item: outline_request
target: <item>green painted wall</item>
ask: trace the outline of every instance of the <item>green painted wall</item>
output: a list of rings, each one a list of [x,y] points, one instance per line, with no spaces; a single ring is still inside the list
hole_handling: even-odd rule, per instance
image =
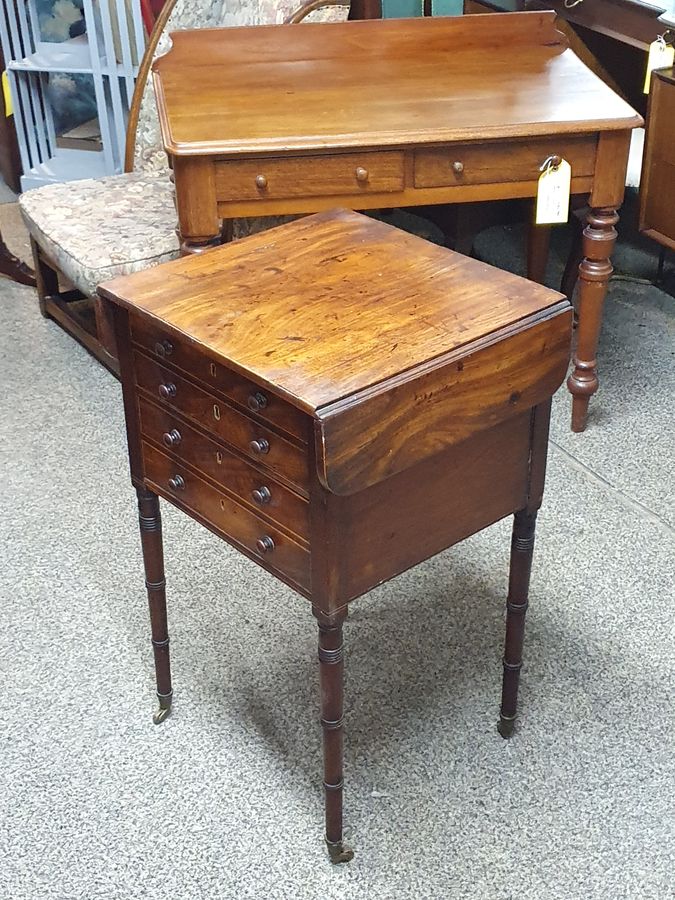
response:
[[[383,18],[400,18],[422,16],[423,0],[382,0]],[[433,15],[444,15],[455,16],[462,15],[463,11],[463,0],[432,0]]]

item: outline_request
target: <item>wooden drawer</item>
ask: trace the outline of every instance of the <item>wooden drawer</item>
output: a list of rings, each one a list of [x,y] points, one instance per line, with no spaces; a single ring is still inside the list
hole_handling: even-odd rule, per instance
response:
[[[156,492],[184,506],[221,534],[245,550],[263,565],[309,591],[310,584],[310,555],[309,550],[188,470],[146,442],[142,442],[142,449],[146,482]],[[268,546],[267,551],[260,548],[258,541],[264,541]],[[178,477],[180,488],[174,486]]]
[[[144,389],[164,407],[176,410],[199,424],[253,461],[264,469],[268,469],[306,490],[308,483],[308,465],[307,450],[292,443],[285,438],[216,397],[137,351],[133,353],[136,381],[139,387]]]
[[[595,136],[578,138],[557,138],[505,143],[497,142],[466,143],[416,151],[414,162],[414,184],[417,188],[509,182],[536,181],[541,174],[540,167],[549,156],[562,156],[570,163],[573,177],[591,176],[594,170],[597,141]]]
[[[221,365],[208,359],[198,347],[168,335],[146,318],[130,316],[132,340],[154,358],[170,367],[175,367],[202,381],[208,389],[221,393],[254,415],[273,424],[306,443],[307,437],[308,419],[302,411],[258,387],[252,382]]]
[[[165,452],[179,462],[185,462],[220,484],[244,504],[258,514],[275,521],[307,541],[309,533],[309,521],[308,502],[271,477],[195,429],[172,411],[141,398],[139,407],[142,435],[155,444],[165,446]]]
[[[261,199],[278,199],[308,196],[326,196],[343,194],[393,192],[402,190],[404,185],[404,154],[400,151],[354,153],[331,156],[298,157],[218,162],[216,169],[216,190],[219,201],[238,201]]]

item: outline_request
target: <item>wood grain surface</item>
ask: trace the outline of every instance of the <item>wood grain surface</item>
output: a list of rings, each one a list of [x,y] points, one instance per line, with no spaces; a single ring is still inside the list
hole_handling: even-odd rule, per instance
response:
[[[641,123],[640,117],[567,49],[564,37],[556,31],[554,13],[529,12],[463,17],[444,17],[186,31],[173,34],[173,48],[153,65],[164,146],[173,157],[209,154],[256,154],[391,146],[573,132],[578,133],[631,128]]]
[[[354,212],[339,210],[308,217],[198,256],[185,258],[105,283],[99,291],[157,319],[170,335],[174,330],[179,338],[186,333],[211,356],[253,381],[267,386],[310,413],[432,360],[559,304],[562,295]]]

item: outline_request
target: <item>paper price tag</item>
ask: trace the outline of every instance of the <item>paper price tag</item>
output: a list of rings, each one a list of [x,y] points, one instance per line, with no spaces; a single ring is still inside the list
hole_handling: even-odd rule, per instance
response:
[[[545,163],[538,184],[535,224],[549,224],[564,223],[568,221],[571,180],[571,166],[565,159],[556,160],[556,166],[551,159]]]
[[[650,44],[644,88],[644,93],[648,94],[650,89],[651,73],[655,69],[672,66],[675,61],[675,48],[666,44],[662,36]]]

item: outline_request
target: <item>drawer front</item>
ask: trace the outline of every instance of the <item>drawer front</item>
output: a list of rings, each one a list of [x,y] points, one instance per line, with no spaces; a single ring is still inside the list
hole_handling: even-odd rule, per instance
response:
[[[308,466],[307,449],[296,446],[280,435],[216,397],[140,353],[134,351],[134,363],[137,385],[144,389],[165,408],[174,410],[193,420],[264,469],[268,469],[306,490],[308,483]]]
[[[310,553],[307,549],[235,501],[144,441],[143,454],[145,477],[150,487],[169,499],[173,499],[195,513],[219,532],[246,550],[266,568],[280,573],[308,591],[310,586]]]
[[[159,362],[174,366],[202,382],[210,389],[221,393],[258,417],[273,424],[306,443],[307,439],[308,418],[298,409],[257,386],[252,382],[217,363],[210,361],[196,346],[169,336],[147,319],[131,316],[131,339]]]
[[[379,153],[369,152],[344,154],[335,156],[297,157],[235,161],[221,161],[216,168],[216,190],[219,201],[240,201],[262,199],[278,199],[308,196],[314,197],[347,194],[393,192],[402,190],[404,185],[404,154],[400,151],[384,151]]]
[[[139,404],[142,435],[154,443],[166,447],[165,453],[180,462],[186,462],[220,484],[256,513],[272,520],[306,540],[309,534],[308,502],[276,480],[202,434],[170,410],[141,399]]]
[[[594,170],[597,141],[595,136],[578,138],[560,138],[504,143],[469,143],[416,151],[414,163],[414,183],[417,188],[511,182],[536,181],[541,174],[540,168],[549,156],[562,156],[570,163],[573,177],[591,176]]]

